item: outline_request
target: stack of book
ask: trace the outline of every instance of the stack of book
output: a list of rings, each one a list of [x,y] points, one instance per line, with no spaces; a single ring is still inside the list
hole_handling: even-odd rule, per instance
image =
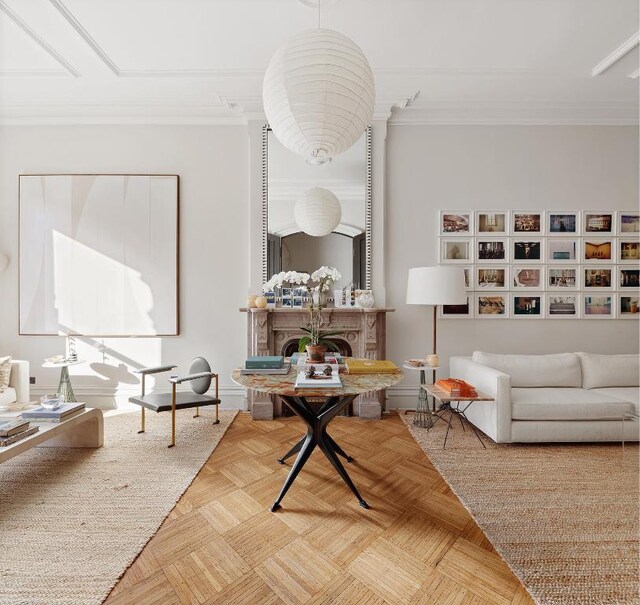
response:
[[[380,360],[362,359],[348,358],[346,364],[348,373],[353,374],[393,374],[399,371],[398,367],[391,361],[387,360]]]
[[[478,396],[476,389],[471,385],[459,379],[449,378],[436,381],[436,386],[443,390],[449,397],[467,397],[474,398]]]
[[[241,374],[245,375],[254,374],[269,374],[284,375],[288,373],[291,367],[291,363],[285,361],[283,356],[252,356],[247,359],[245,363],[245,367],[241,370]]]
[[[79,413],[85,408],[85,402],[75,402],[71,403],[66,403],[53,410],[40,406],[36,408],[24,411],[21,414],[23,420],[29,420],[35,422],[62,422]]]
[[[39,426],[31,427],[29,421],[11,419],[13,420],[0,420],[0,447],[4,447],[17,442],[39,431]]]
[[[338,372],[332,372],[331,375],[324,375],[321,371],[309,377],[305,371],[298,371],[295,383],[295,389],[317,389],[328,388],[333,389],[342,387],[342,382]],[[317,366],[321,368],[324,366]]]

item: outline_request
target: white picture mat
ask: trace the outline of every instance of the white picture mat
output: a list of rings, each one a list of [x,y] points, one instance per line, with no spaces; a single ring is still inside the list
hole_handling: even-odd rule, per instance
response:
[[[47,335],[71,333],[95,336],[141,336],[174,335],[178,333],[177,293],[178,211],[178,176],[172,175],[20,175],[20,334]]]

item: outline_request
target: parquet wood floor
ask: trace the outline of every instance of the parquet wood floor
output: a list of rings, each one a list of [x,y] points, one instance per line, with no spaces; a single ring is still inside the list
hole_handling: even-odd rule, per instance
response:
[[[304,427],[295,417],[254,423],[248,414],[240,414],[178,504],[108,597],[107,605],[164,605],[181,604],[214,605],[488,605],[526,605],[533,602],[395,414],[378,422],[341,417],[332,422],[330,433],[355,460],[347,469],[372,509],[363,510],[321,453],[316,450],[275,514],[269,511],[290,467],[275,462],[301,435]]]

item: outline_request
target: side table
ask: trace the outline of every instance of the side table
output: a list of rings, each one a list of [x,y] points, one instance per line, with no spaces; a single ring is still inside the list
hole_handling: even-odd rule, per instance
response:
[[[402,368],[409,370],[420,371],[420,385],[418,391],[418,396],[415,416],[413,424],[421,428],[431,428],[434,424],[432,413],[429,406],[428,393],[423,387],[428,384],[426,381],[426,371],[429,370],[433,371],[432,377],[435,378],[435,372],[440,366],[430,366],[426,365],[414,366],[405,361]],[[435,398],[434,400],[434,411],[435,409]]]
[[[74,361],[63,361],[59,363],[54,363],[46,361],[42,364],[42,368],[61,368],[60,380],[58,387],[58,394],[63,396],[66,402],[76,402],[75,396],[73,390],[70,379],[68,368],[71,365],[75,365],[85,363],[84,359]]]

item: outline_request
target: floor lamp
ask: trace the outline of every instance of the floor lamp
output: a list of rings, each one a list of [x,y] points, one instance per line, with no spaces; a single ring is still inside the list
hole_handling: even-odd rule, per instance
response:
[[[406,300],[406,304],[431,305],[433,309],[432,353],[437,354],[437,305],[459,305],[466,304],[468,300],[466,291],[464,269],[456,266],[437,266],[433,267],[421,267],[409,269]],[[433,424],[427,404],[427,420],[425,425],[428,429]],[[435,382],[436,375],[433,369],[432,382]]]

